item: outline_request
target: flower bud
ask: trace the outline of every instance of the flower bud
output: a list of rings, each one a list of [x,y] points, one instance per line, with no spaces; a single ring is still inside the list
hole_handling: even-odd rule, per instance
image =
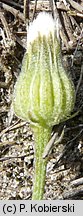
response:
[[[18,78],[15,86],[13,103],[15,112],[17,116],[31,122],[33,124],[37,123],[45,127],[50,127],[63,121],[69,116],[74,106],[75,98],[75,92],[73,83],[68,75],[65,70],[63,66],[61,58],[60,45],[55,33],[55,23],[51,15],[44,13],[40,13],[36,19],[33,22],[29,28],[28,36],[27,41],[27,51],[24,56],[21,72]]]

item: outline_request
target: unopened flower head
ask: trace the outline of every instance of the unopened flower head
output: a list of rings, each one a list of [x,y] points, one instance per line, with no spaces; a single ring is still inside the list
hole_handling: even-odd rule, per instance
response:
[[[61,52],[60,44],[55,33],[55,22],[52,17],[52,16],[45,13],[40,13],[36,19],[33,22],[29,28],[27,40],[27,50],[24,56],[22,66],[21,72],[18,78],[15,86],[13,104],[16,115],[30,123],[34,133],[35,141],[35,172],[34,180],[33,193],[32,200],[38,200],[43,199],[45,181],[46,167],[47,159],[41,157],[47,144],[51,137],[52,126],[58,124],[63,121],[69,117],[74,106],[75,99],[75,95],[74,86],[71,80],[67,74],[64,68],[62,63]]]
[[[44,13],[40,13],[37,17],[33,22],[29,28],[27,40],[27,51],[24,57],[21,72],[19,77],[16,83],[15,88],[14,108],[17,115],[22,118],[29,121],[33,124],[39,124],[45,127],[51,127],[54,125],[59,123],[67,118],[70,114],[74,106],[75,99],[75,95],[74,86],[71,79],[67,74],[64,68],[62,63],[61,52],[60,44],[55,33],[55,22],[51,15]]]
[[[43,12],[41,12],[34,21],[33,21],[29,27],[27,34],[27,45],[28,47],[30,43],[32,43],[36,38],[37,40],[38,35],[42,36],[40,37],[46,36],[44,37],[48,37],[50,33],[51,33],[54,38],[55,30],[55,23],[51,15],[47,13]]]

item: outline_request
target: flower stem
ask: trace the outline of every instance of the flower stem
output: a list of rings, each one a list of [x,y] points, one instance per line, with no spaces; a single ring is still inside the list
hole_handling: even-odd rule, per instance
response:
[[[51,128],[45,128],[41,126],[36,126],[33,128],[35,139],[35,167],[34,176],[33,189],[32,200],[42,200],[43,198],[44,190],[45,182],[46,172],[47,158],[45,159],[42,158],[42,155],[44,151],[45,147],[47,144],[51,136]]]

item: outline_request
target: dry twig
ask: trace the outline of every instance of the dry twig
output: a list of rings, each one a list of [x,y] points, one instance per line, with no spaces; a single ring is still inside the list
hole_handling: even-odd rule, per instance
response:
[[[0,137],[7,132],[12,130],[17,129],[24,126],[24,125],[26,125],[26,122],[20,122],[20,119],[18,120],[13,125],[11,125],[3,130],[1,131],[1,133],[0,133]],[[20,122],[20,123],[19,123]]]
[[[11,33],[6,20],[2,11],[0,11],[0,18],[4,27],[7,37],[8,40],[12,39],[11,38]]]
[[[18,9],[23,9],[23,6],[21,4],[14,2],[16,1],[10,0],[12,1],[8,0],[2,0],[0,1],[10,5],[11,6],[13,6]]]
[[[14,8],[4,3],[0,2],[0,4],[1,8],[2,8],[7,11],[8,11],[14,15],[15,17],[19,18],[24,21],[24,17],[23,13],[22,13],[18,10],[17,10]]]
[[[54,16],[53,14],[55,20],[58,20],[58,25],[60,33],[60,36],[68,51],[69,46],[68,48],[68,39],[66,35],[65,34],[64,29],[61,22],[57,8],[55,4],[53,2],[53,12]]]
[[[30,7],[29,9],[30,5],[30,0],[24,0],[24,16],[25,22],[27,19],[28,25],[29,23],[29,17]]]
[[[69,39],[72,43],[75,42],[75,39],[72,33],[72,28],[70,20],[66,12],[61,12],[63,19],[66,32],[69,38]]]
[[[82,178],[76,179],[74,180],[69,183],[73,186],[76,186],[83,185],[83,177],[80,177]]]
[[[35,2],[33,11],[32,22],[35,16],[37,5],[37,0],[35,0]]]
[[[67,192],[63,193],[63,199],[72,199],[70,198],[75,199],[73,198],[78,197],[82,195],[83,195],[83,187],[79,188],[73,189],[70,190],[70,188],[69,188],[69,192]]]
[[[12,159],[10,160],[15,159],[19,159],[19,158],[23,159],[28,156],[30,155],[28,154],[24,154],[26,155],[16,156],[10,156],[2,158],[0,158],[0,162],[7,161],[5,160],[9,160]],[[33,156],[32,154],[32,158],[33,160]],[[31,160],[31,155],[30,158]]]
[[[83,7],[78,3],[72,0],[68,0],[68,1],[73,8],[81,13],[83,13]]]

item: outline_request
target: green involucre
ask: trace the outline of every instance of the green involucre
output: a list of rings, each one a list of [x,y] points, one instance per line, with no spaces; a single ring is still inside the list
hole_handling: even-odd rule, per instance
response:
[[[30,45],[27,53],[25,54],[22,65],[22,69],[15,86],[14,95],[14,100],[13,102],[16,115],[34,124],[38,123],[39,124],[46,127],[51,127],[56,124],[60,122],[65,120],[70,114],[74,106],[75,99],[75,95],[74,86],[71,80],[65,71],[64,67],[63,67],[61,59],[60,46],[58,40],[51,35],[50,33],[48,39],[44,36],[42,37],[39,35],[37,39],[31,44]]]

